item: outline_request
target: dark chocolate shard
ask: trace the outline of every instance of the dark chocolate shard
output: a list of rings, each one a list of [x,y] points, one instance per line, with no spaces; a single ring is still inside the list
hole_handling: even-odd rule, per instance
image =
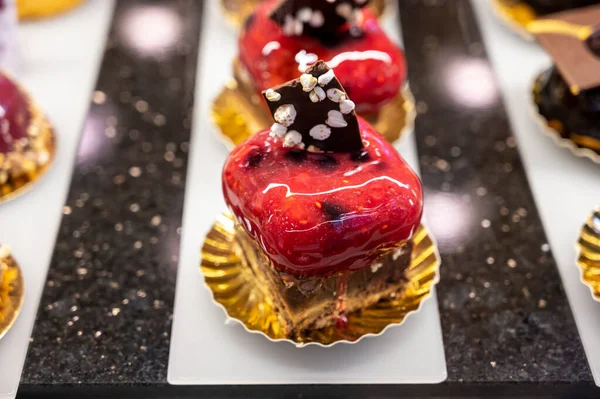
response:
[[[321,60],[312,66],[299,78],[267,90],[263,94],[275,122],[271,129],[271,136],[281,138],[285,147],[295,147],[315,152],[323,151],[328,152],[352,152],[361,150],[363,145],[357,118],[354,108],[354,104],[348,97],[341,84],[335,76],[333,71]]]
[[[600,4],[598,5],[556,13],[532,22],[528,27],[535,35],[539,43],[544,47],[551,57],[567,83],[571,92],[576,95],[583,91],[600,87],[600,33],[598,29],[600,22]]]
[[[358,27],[362,18],[362,8],[368,4],[370,0],[281,0],[274,8],[270,15],[271,19],[282,27],[283,32],[288,36],[297,36],[304,35],[314,37],[323,41],[331,42],[332,38],[348,32],[354,36],[361,35]]]

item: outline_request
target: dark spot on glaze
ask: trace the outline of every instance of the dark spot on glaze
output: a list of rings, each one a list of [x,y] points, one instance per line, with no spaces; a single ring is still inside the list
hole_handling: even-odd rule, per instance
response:
[[[247,30],[251,28],[255,21],[256,17],[255,13],[253,13],[249,16],[248,16],[244,22],[244,29]]]
[[[353,152],[351,155],[351,160],[355,162],[366,162],[370,160],[370,156],[368,152],[365,150],[360,150],[362,151]]]
[[[246,167],[254,168],[258,166],[262,160],[264,156],[264,153],[258,148],[253,148],[248,154],[245,161],[246,161]]]
[[[383,170],[387,169],[388,165],[388,164],[382,161],[381,160],[378,164],[377,162],[377,169],[379,170]]]
[[[286,159],[290,160],[290,161],[298,163],[303,162],[306,160],[307,156],[307,152],[303,150],[296,149],[292,149],[285,154]]]
[[[338,164],[337,160],[333,157],[329,155],[321,154],[316,154],[314,158],[315,160],[321,168],[328,169],[332,169],[336,168]]]
[[[322,208],[324,213],[326,217],[329,221],[340,221],[342,217],[346,212],[341,206],[335,203],[331,202],[324,201],[322,204]]]

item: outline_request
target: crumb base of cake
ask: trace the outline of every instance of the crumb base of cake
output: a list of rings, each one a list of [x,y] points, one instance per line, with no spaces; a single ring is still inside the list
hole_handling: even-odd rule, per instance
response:
[[[243,262],[250,281],[254,281],[256,286],[273,308],[278,317],[285,336],[298,338],[304,335],[306,330],[317,330],[334,325],[344,327],[347,315],[370,306],[385,298],[393,298],[400,295],[408,281],[404,273],[411,262],[412,242],[409,241],[385,252],[371,266],[358,270],[334,273],[328,276],[293,276],[277,270],[256,243],[240,225],[236,223],[236,240],[241,251],[239,255]]]

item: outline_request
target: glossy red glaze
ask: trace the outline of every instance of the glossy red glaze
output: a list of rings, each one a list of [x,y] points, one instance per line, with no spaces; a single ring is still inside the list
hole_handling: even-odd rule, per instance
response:
[[[234,149],[227,160],[223,172],[223,189],[226,202],[245,229],[259,244],[278,269],[296,275],[327,274],[337,271],[360,269],[371,264],[384,248],[390,248],[410,238],[421,220],[423,203],[420,180],[390,144],[365,121],[358,118],[365,147],[361,153],[315,153],[282,147],[281,140],[269,137],[269,130],[258,133]]]
[[[0,72],[0,153],[4,154],[12,151],[17,140],[28,137],[27,130],[31,120],[28,100],[18,86],[9,78]]]
[[[395,97],[406,77],[406,65],[403,53],[388,37],[379,25],[376,19],[368,10],[364,9],[364,19],[361,25],[364,34],[359,38],[350,38],[332,47],[327,47],[315,38],[303,36],[285,36],[280,26],[271,20],[268,16],[274,5],[276,0],[269,0],[260,5],[243,30],[239,40],[240,60],[248,71],[259,92],[296,78],[305,71],[299,69],[299,65],[295,58],[297,54],[303,50],[316,55],[318,59],[327,61],[347,59],[336,66],[337,61],[331,65],[349,96],[356,104],[358,113],[362,113],[375,111]]]

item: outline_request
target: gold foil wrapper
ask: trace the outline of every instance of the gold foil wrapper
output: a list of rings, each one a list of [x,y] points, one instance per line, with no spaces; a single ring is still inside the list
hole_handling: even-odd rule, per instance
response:
[[[14,259],[9,253],[5,253],[6,247],[0,247],[0,338],[3,337],[14,323],[17,317],[20,312],[24,297],[24,286],[22,274],[18,265]]]
[[[231,78],[213,102],[212,107],[212,118],[221,141],[230,149],[234,147],[252,135],[271,126],[273,122],[271,117],[262,103],[262,97],[240,84],[240,78]],[[390,142],[394,142],[414,130],[414,124],[416,116],[415,100],[408,86],[404,85],[400,92],[391,102],[387,104],[375,115],[363,116],[369,123]]]
[[[322,329],[305,331],[301,336],[292,338],[285,336],[277,315],[257,285],[249,267],[244,266],[244,261],[248,261],[236,239],[235,222],[230,214],[223,214],[218,217],[205,239],[201,254],[201,268],[206,285],[211,292],[215,303],[224,309],[228,317],[240,323],[248,332],[261,334],[273,341],[285,341],[300,347],[313,344],[328,347],[338,343],[355,343],[365,337],[381,335],[388,327],[401,325],[409,315],[420,310],[423,301],[430,296],[433,288],[439,279],[440,258],[435,242],[425,227],[421,225],[414,234],[412,240],[414,246],[411,255],[411,262],[405,273],[408,282],[400,292],[373,305],[348,315],[348,322],[345,328],[330,326]]]
[[[519,1],[511,0],[491,0],[492,7],[500,20],[511,30],[526,40],[533,41],[534,37],[527,29],[527,24],[537,18],[535,11],[527,4]]]
[[[531,100],[533,117],[543,132],[552,138],[556,145],[569,150],[574,156],[582,158],[586,158],[595,163],[600,164],[600,141],[594,139],[588,136],[577,134],[573,132],[564,132],[562,123],[557,120],[549,120],[541,115],[538,105],[538,99],[541,89],[539,82],[540,78],[544,71],[537,74],[534,80],[531,91]]]
[[[22,194],[32,187],[35,182],[47,171],[53,161],[56,151],[56,143],[53,129],[46,117],[33,100],[20,87],[20,89],[26,96],[30,105],[31,122],[28,128],[29,147],[26,152],[20,152],[16,151],[8,154],[0,154],[0,204],[13,199]]]
[[[16,0],[16,2],[19,19],[24,20],[38,19],[57,15],[68,11],[84,2],[84,0]]]
[[[586,224],[582,227],[579,239],[577,244],[578,252],[578,257],[577,262],[581,271],[581,280],[590,290],[594,299],[600,302],[600,206],[598,206],[592,214],[588,218]]]
[[[247,18],[263,0],[219,0],[224,14],[228,22],[238,30]],[[371,0],[371,4],[369,6],[370,10],[379,18],[383,15],[389,5],[387,4],[388,0]]]

